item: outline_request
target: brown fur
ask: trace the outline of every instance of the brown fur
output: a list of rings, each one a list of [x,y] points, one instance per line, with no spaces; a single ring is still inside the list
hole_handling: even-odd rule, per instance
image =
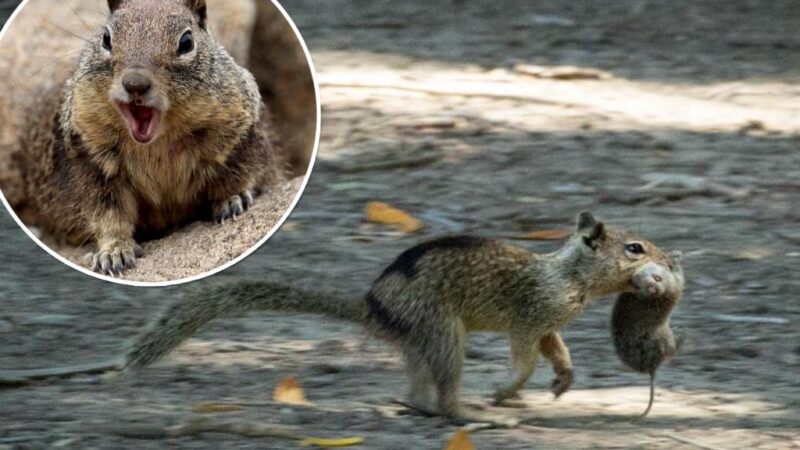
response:
[[[569,352],[558,333],[559,328],[584,309],[590,299],[618,292],[633,292],[632,278],[638,269],[650,263],[666,264],[666,258],[654,245],[628,232],[607,228],[586,212],[579,216],[577,232],[558,252],[544,255],[535,254],[496,240],[464,236],[442,238],[420,244],[407,250],[383,271],[363,300],[343,301],[326,294],[306,293],[272,283],[255,283],[222,287],[212,292],[203,292],[175,302],[136,342],[126,358],[126,367],[135,368],[147,365],[167,353],[203,324],[222,314],[245,309],[280,310],[320,313],[361,323],[373,334],[395,344],[405,356],[411,380],[410,403],[421,411],[463,419],[509,424],[515,421],[464,408],[457,400],[465,349],[466,333],[479,330],[504,332],[510,335],[513,366],[512,380],[495,393],[495,400],[501,401],[515,396],[532,374],[540,352],[552,361],[557,374],[552,389],[557,396],[567,390],[573,378]],[[632,242],[641,245],[643,254],[631,254],[625,247]]]
[[[256,1],[257,14],[252,36],[249,59],[249,67],[256,79],[261,90],[261,95],[269,106],[276,123],[277,142],[289,161],[295,175],[304,175],[310,163],[314,144],[316,126],[317,104],[312,74],[300,41],[278,9],[267,1]]]
[[[26,191],[21,216],[34,219],[34,224],[74,245],[94,241],[98,247],[94,270],[113,275],[133,265],[140,251],[133,237],[151,237],[197,217],[212,215],[219,221],[242,213],[253,199],[250,192],[283,179],[287,168],[272,145],[265,108],[252,75],[236,63],[205,29],[205,1],[188,0],[110,0],[111,13],[108,23],[114,47],[107,53],[101,45],[105,28],[97,31],[83,50],[74,73],[61,94],[46,94],[32,115],[35,131],[27,135],[15,160],[22,171]],[[155,139],[145,145],[136,142],[113,100],[127,97],[121,78],[132,70],[144,72],[153,84],[145,100],[163,112]],[[190,29],[195,43],[194,53],[179,58],[176,53],[177,41],[185,29]]]

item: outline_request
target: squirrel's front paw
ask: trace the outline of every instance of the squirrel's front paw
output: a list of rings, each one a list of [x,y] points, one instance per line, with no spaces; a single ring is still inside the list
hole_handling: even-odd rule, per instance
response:
[[[550,390],[555,396],[555,398],[558,398],[570,388],[574,381],[574,375],[572,369],[567,369],[557,374],[556,376],[552,381],[551,385]]]
[[[220,224],[229,219],[235,220],[235,218],[247,211],[254,202],[253,194],[249,191],[243,191],[242,193],[232,196],[225,200],[220,201],[214,204],[213,209],[213,216],[216,223]]]
[[[134,267],[136,263],[136,258],[143,256],[143,250],[139,245],[132,241],[128,242],[122,242],[107,246],[93,255],[92,264],[92,270],[105,275],[116,276],[120,275],[123,271]]]

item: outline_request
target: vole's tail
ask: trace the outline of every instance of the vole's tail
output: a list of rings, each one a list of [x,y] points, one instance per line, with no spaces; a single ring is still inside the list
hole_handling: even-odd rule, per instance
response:
[[[646,409],[639,417],[639,419],[643,419],[647,416],[651,409],[654,401],[655,389],[655,372],[650,372],[650,392],[649,401]]]
[[[223,286],[206,292],[195,292],[177,300],[149,325],[148,329],[138,337],[125,357],[124,369],[135,369],[149,365],[164,356],[195,332],[199,328],[217,317],[242,311],[253,310],[266,310],[299,312],[320,314],[349,321],[362,322],[366,319],[366,307],[363,300],[338,298],[315,292],[309,292],[278,283],[266,282],[257,282]]]

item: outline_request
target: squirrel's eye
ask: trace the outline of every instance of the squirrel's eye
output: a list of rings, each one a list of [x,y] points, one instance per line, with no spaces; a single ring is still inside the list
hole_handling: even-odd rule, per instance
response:
[[[102,42],[103,48],[109,51],[113,50],[112,49],[111,38],[110,30],[106,29],[103,35]]]
[[[625,244],[625,250],[630,253],[635,254],[644,254],[645,252],[644,247],[639,243],[633,242],[635,243],[631,243]]]
[[[178,51],[178,55],[182,55],[186,54],[190,52],[194,49],[194,42],[193,37],[191,31],[186,31],[181,37],[179,43]]]

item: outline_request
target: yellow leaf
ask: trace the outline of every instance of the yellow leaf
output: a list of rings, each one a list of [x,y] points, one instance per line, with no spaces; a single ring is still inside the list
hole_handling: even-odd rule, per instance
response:
[[[282,403],[298,405],[311,405],[306,399],[302,388],[299,382],[295,378],[289,377],[281,381],[275,389],[273,396],[274,401]]]
[[[237,411],[243,409],[239,406],[234,404],[230,404],[214,402],[206,402],[198,405],[194,408],[195,412],[202,413],[227,412]]]
[[[564,239],[571,236],[572,232],[568,230],[541,230],[530,232],[525,234],[520,237],[521,239],[532,240],[559,240]]]
[[[304,447],[313,446],[323,447],[328,448],[361,445],[365,440],[361,437],[354,437],[344,438],[328,439],[311,437],[305,439],[300,442],[300,445]]]
[[[423,226],[422,222],[418,219],[399,209],[393,207],[383,202],[372,201],[367,203],[366,208],[366,220],[370,222],[382,224],[391,225],[406,233],[412,233],[417,231]]]
[[[443,450],[475,450],[475,448],[471,441],[469,436],[469,432],[460,428],[448,442]]]

